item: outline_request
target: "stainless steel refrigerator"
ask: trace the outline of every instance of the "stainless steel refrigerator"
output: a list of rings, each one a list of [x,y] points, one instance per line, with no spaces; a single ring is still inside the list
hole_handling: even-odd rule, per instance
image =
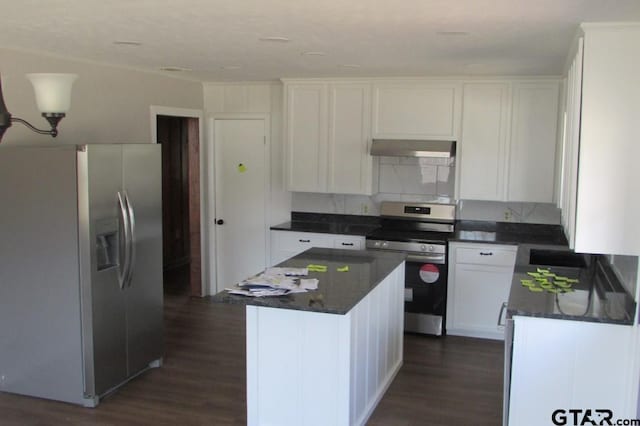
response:
[[[162,232],[161,187],[161,146],[152,144],[91,145],[46,147],[0,147],[0,390],[95,407],[100,398],[147,368],[161,366],[163,353]]]

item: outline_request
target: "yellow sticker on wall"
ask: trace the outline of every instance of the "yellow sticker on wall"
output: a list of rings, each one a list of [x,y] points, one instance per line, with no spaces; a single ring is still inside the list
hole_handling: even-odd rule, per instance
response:
[[[247,170],[246,166],[242,163],[239,163],[237,167],[237,169],[239,173],[243,173],[247,171]]]

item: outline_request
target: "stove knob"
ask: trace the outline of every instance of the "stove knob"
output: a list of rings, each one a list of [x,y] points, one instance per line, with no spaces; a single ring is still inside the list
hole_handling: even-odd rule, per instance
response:
[[[389,244],[388,245],[388,241],[387,243],[386,241],[382,243],[382,248],[387,248]]]
[[[379,241],[375,241],[374,243],[374,247],[377,248],[379,248],[381,246],[381,242]]]
[[[433,246],[429,246],[429,249],[427,249],[431,252],[433,252],[434,251],[434,247]]]
[[[425,245],[421,245],[420,248],[421,251],[426,251],[426,247]]]

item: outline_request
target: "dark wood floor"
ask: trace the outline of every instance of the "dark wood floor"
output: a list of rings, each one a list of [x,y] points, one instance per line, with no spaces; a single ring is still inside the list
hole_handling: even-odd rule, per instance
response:
[[[244,311],[242,307],[207,303],[206,299],[189,298],[179,273],[167,275],[165,286],[165,318],[166,354],[163,367],[146,372],[103,400],[97,408],[89,409],[62,403],[4,393],[0,393],[0,425],[242,425],[246,424]],[[446,426],[479,425],[495,426],[501,423],[503,345],[499,342],[449,336],[441,339],[415,335],[406,335],[403,367],[373,414],[368,424],[373,426],[438,425]]]

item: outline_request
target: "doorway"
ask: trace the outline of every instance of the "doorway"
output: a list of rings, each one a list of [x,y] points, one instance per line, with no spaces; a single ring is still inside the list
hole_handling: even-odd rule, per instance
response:
[[[165,291],[186,294],[193,296],[202,296],[200,209],[200,118],[157,114],[155,120],[156,140],[162,147],[162,200],[163,222],[163,264]]]
[[[221,291],[239,281],[264,270],[268,262],[268,207],[270,190],[269,145],[269,121],[264,117],[249,118],[217,118],[213,120],[215,148],[215,232],[217,267],[216,277],[217,291]]]

